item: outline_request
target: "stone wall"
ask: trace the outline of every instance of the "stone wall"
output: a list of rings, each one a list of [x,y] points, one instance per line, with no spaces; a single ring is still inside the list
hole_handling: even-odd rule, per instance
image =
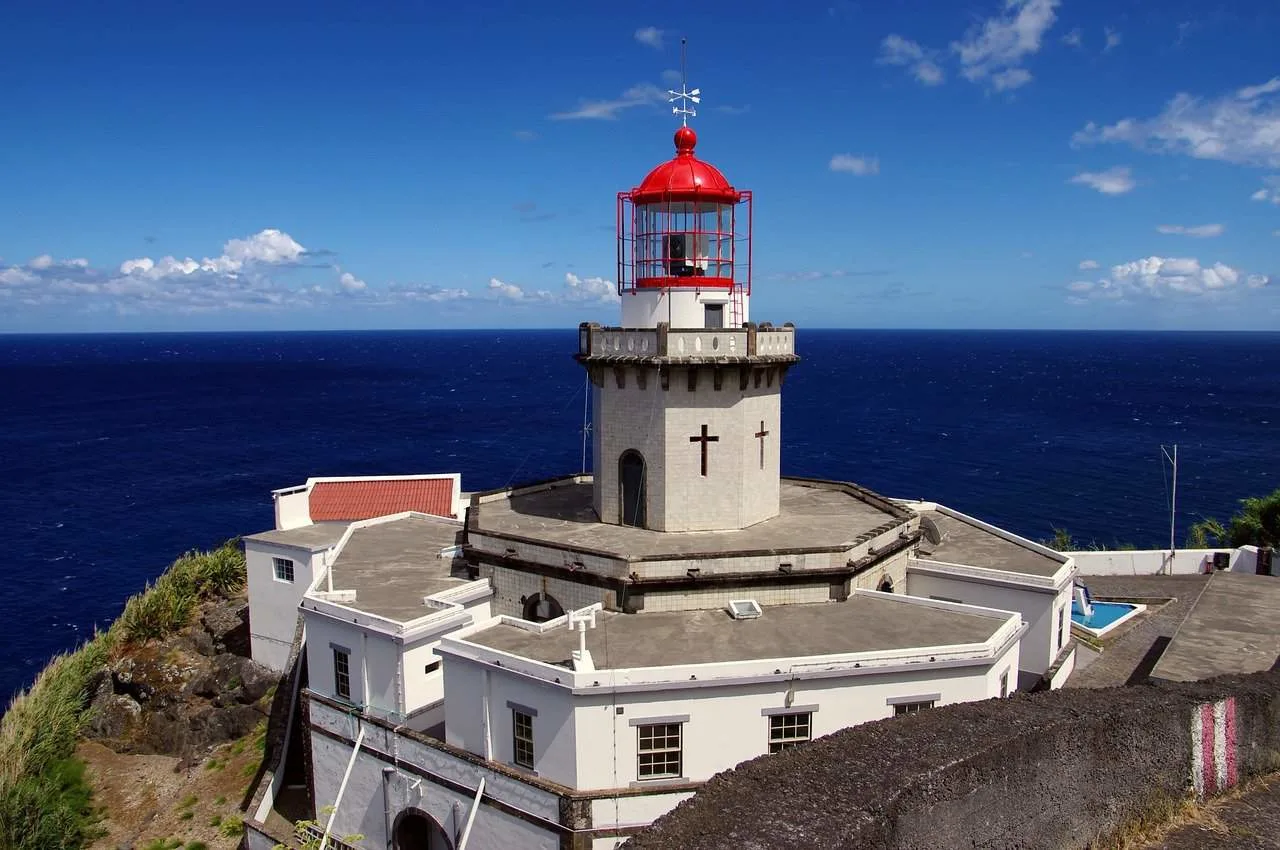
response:
[[[1065,690],[952,706],[848,729],[781,755],[758,758],[712,779],[704,789],[627,843],[632,850],[723,848],[932,848],[964,845],[983,848],[1081,848],[1138,816],[1163,799],[1210,793],[1250,776],[1280,770],[1280,671],[1197,682],[1096,690]]]

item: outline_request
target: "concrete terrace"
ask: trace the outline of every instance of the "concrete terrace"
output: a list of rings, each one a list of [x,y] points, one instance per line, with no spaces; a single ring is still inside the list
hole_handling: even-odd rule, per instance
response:
[[[359,610],[400,622],[406,622],[433,612],[422,604],[425,597],[466,583],[466,578],[453,576],[454,557],[440,558],[441,550],[460,544],[462,530],[460,524],[425,516],[414,516],[355,529],[331,568],[334,590],[356,590],[357,600],[349,605]]]
[[[1277,613],[1280,609],[1280,580],[1267,576],[1222,572],[1209,576],[1208,583],[1152,671],[1153,678],[1177,681],[1193,681],[1217,675],[1255,673],[1269,670],[1280,661],[1280,625],[1277,621]]]
[[[587,631],[587,645],[598,669],[621,669],[899,650],[979,643],[988,640],[1006,621],[1002,616],[942,609],[894,598],[858,593],[845,602],[767,606],[759,619],[735,620],[723,609],[634,615],[605,612],[598,615],[598,628]],[[579,639],[577,633],[561,627],[540,633],[505,624],[499,624],[468,636],[467,641],[546,663],[568,664]]]
[[[931,518],[943,535],[943,541],[937,545],[922,539],[919,551],[919,558],[942,562],[979,567],[1006,572],[1046,577],[1051,577],[1063,567],[1063,562],[1035,550],[1006,539],[988,530],[935,510],[921,512],[921,518]]]
[[[471,528],[480,533],[519,538],[586,551],[606,553],[635,560],[762,551],[845,550],[856,544],[857,538],[907,522],[910,515],[867,490],[834,482],[807,482],[784,478],[781,485],[780,515],[741,530],[669,533],[599,522],[594,512],[590,479],[577,482],[570,478],[506,498],[488,499],[471,508]]]
[[[324,522],[283,530],[270,530],[245,536],[245,539],[298,548],[310,551],[322,551],[337,544],[348,527],[347,522]]]

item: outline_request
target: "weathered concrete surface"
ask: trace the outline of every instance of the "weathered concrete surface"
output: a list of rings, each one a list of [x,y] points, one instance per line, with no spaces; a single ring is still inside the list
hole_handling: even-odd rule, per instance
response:
[[[631,850],[733,848],[783,850],[790,848],[891,848],[903,850],[961,846],[980,848],[1078,848],[1128,822],[1159,798],[1184,796],[1190,775],[1190,717],[1199,706],[1232,694],[1236,699],[1239,768],[1242,778],[1272,772],[1280,760],[1280,672],[1194,683],[1165,683],[1124,688],[1055,691],[952,706],[855,727],[782,754],[758,758],[714,778],[697,794],[627,843]]]
[[[592,506],[593,491],[591,483],[565,484],[500,500],[489,501],[470,510],[476,531],[515,535],[566,546],[614,553],[627,558],[688,555],[692,553],[770,550],[786,551],[813,547],[848,548],[858,536],[899,518],[889,510],[836,486],[812,486],[782,479],[779,515],[741,530],[670,533],[598,522]]]
[[[356,590],[358,600],[352,605],[360,610],[401,622],[413,620],[432,612],[423,604],[423,597],[463,584],[466,579],[453,576],[452,559],[439,557],[441,550],[460,543],[462,529],[459,524],[430,517],[415,516],[355,529],[332,567],[334,590]]]
[[[587,632],[586,642],[597,667],[614,669],[659,666],[677,661],[685,664],[739,661],[773,657],[783,658],[978,643],[988,640],[1005,623],[1005,617],[927,607],[900,600],[855,594],[846,602],[767,606],[760,618],[738,621],[722,609],[630,615],[607,612],[600,615],[597,629]],[[497,625],[468,637],[471,642],[550,663],[565,663],[579,644],[579,634],[561,628],[540,633],[508,625]]]
[[[1194,608],[1186,618],[1152,672],[1152,677],[1176,681],[1192,681],[1223,672],[1248,673],[1271,669],[1280,657],[1280,579],[1267,576],[1222,572],[1209,576],[1209,582]]]
[[[1106,649],[1086,667],[1079,666],[1068,681],[1067,688],[1092,688],[1116,686],[1145,679],[1159,654],[1190,612],[1208,581],[1209,576],[1190,575],[1186,576],[1089,576],[1082,579],[1096,597],[1138,598],[1172,598],[1176,600],[1144,615],[1114,639],[1108,637]]]
[[[1280,847],[1280,779],[1275,779],[1266,786],[1212,808],[1213,825],[1195,824],[1177,829],[1164,839],[1149,846],[1151,850],[1275,850]]]
[[[936,511],[927,511],[920,515],[930,518],[945,536],[940,544],[922,543],[919,556],[942,562],[979,566],[984,568],[1021,574],[1050,577],[1064,566],[1061,561],[1009,540],[980,527]]]

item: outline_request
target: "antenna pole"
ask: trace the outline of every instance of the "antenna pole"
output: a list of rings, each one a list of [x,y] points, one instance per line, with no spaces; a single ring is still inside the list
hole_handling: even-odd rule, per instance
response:
[[[1175,534],[1176,524],[1177,469],[1178,465],[1177,454],[1177,444],[1173,444],[1173,450],[1172,455],[1165,446],[1161,446],[1163,458],[1168,460],[1172,466],[1172,487],[1170,505],[1170,558],[1172,559],[1176,550],[1176,538]]]
[[[687,53],[687,38],[682,37],[681,42],[681,78],[682,92],[687,91],[687,75],[686,71]],[[682,126],[687,127],[688,114],[682,114]]]
[[[581,474],[585,475],[588,432],[588,410],[590,391],[590,375],[588,374],[585,380],[584,389],[583,421],[582,432],[581,463]]]

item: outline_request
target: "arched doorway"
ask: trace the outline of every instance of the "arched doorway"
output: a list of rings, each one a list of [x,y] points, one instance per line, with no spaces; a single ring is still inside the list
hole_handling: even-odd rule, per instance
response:
[[[894,585],[891,578],[888,575],[884,576],[877,589],[879,592],[894,593]]]
[[[643,457],[637,450],[629,449],[622,454],[619,460],[620,512],[620,524],[643,528],[647,526],[646,506],[647,501],[646,482],[646,465]]]
[[[396,817],[393,828],[393,850],[452,850],[453,845],[445,831],[435,819],[419,809],[411,808],[403,811]]]
[[[523,619],[533,622],[543,622],[563,616],[565,612],[561,604],[550,594],[542,593],[536,593],[524,598]]]

